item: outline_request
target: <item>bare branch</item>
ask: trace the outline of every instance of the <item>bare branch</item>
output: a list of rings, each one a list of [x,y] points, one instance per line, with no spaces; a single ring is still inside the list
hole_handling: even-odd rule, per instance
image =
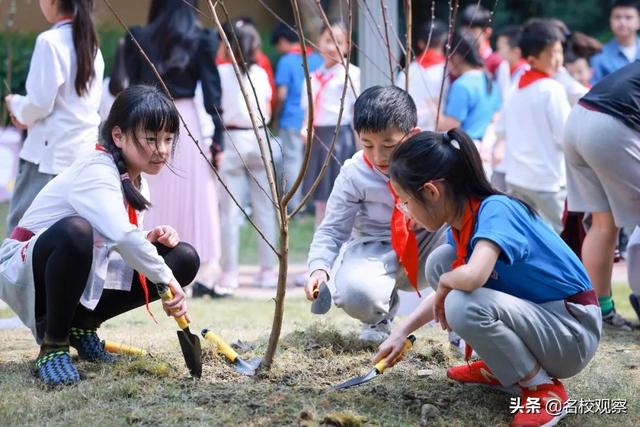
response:
[[[451,50],[451,40],[455,26],[455,21],[457,13],[458,7],[458,0],[453,0],[453,7],[452,4],[452,0],[449,0],[449,12],[448,33],[446,49],[444,71],[443,78],[442,78],[436,116],[435,128],[437,130],[440,116],[441,104],[440,100],[442,99],[444,90],[444,85],[447,74],[448,66]]]
[[[390,80],[392,86],[394,83],[394,71],[392,63],[392,56],[389,38],[388,24],[387,17],[387,7],[384,0],[380,0],[382,11],[382,16],[384,25],[385,39],[385,44],[387,51],[388,58],[389,74]]]
[[[406,41],[405,50],[405,91],[408,91],[409,81],[409,69],[412,59],[411,51],[412,31],[412,0],[405,0],[405,14],[406,26],[405,43]]]
[[[178,112],[181,122],[189,137],[193,142],[201,155],[210,167],[225,190],[252,226],[260,236],[275,253],[278,253],[274,246],[268,240],[258,226],[254,222],[231,192],[226,184],[222,179],[218,171],[204,153],[192,134],[180,112]],[[136,46],[140,53],[151,68],[166,94],[174,102],[175,102],[164,81],[154,65],[131,32],[129,28],[112,6],[109,0],[103,0],[111,12],[125,30]]]
[[[325,173],[333,152],[341,124],[342,115],[344,110],[344,104],[347,88],[347,83],[349,80],[349,68],[351,60],[351,50],[349,49],[347,53],[345,72],[345,80],[343,85],[343,89],[340,100],[340,107],[337,122],[332,141],[328,152],[325,158],[319,174],[315,179],[307,193],[303,197],[300,203],[289,216],[291,219],[304,206],[319,184]],[[348,37],[351,38],[352,34],[352,23],[353,19],[352,12],[352,5],[350,0],[347,0],[348,8],[349,12],[348,17]]]

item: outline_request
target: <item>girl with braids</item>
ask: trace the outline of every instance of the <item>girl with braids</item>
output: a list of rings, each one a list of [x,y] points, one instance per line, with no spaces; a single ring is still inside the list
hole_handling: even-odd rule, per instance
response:
[[[100,118],[98,112],[101,99],[104,65],[92,19],[93,0],[40,0],[42,14],[54,26],[37,37],[26,82],[26,95],[8,95],[5,100],[14,125],[22,129],[27,129],[27,136],[20,154],[20,168],[8,216],[8,233],[12,231],[39,191],[56,175],[62,172],[77,158],[91,150],[97,141]]]
[[[159,226],[147,231],[142,231],[142,212],[150,206],[147,186],[141,174],[155,175],[160,171],[175,147],[179,126],[178,114],[172,102],[157,89],[149,86],[132,86],[119,94],[102,129],[102,143],[48,183],[38,195],[10,237],[0,244],[0,296],[19,316],[23,323],[29,327],[41,348],[36,363],[38,376],[48,385],[77,383],[80,378],[69,354],[69,345],[76,349],[81,360],[112,363],[116,358],[104,351],[96,331],[103,321],[145,304],[158,298],[154,283],[168,284],[176,297],[162,304],[167,315],[179,316],[187,313],[185,294],[182,288],[193,280],[199,266],[199,258],[193,247],[180,241],[177,232],[169,226]]]
[[[583,370],[595,353],[600,339],[602,322],[597,298],[585,269],[572,251],[550,227],[525,203],[496,191],[486,179],[479,154],[471,138],[462,130],[454,129],[445,133],[423,132],[412,137],[397,148],[392,157],[389,168],[392,185],[399,197],[398,207],[424,228],[432,232],[445,224],[449,224],[448,243],[434,250],[426,260],[425,271],[428,283],[436,288],[436,293],[424,301],[414,312],[379,348],[375,361],[385,358],[390,362],[401,352],[406,335],[435,318],[444,329],[453,330],[471,345],[481,360],[448,369],[448,377],[461,382],[500,387],[519,386],[523,411],[516,413],[512,426],[554,425],[565,412],[563,408],[569,397],[558,379],[570,377]],[[467,345],[466,360],[472,354]]]

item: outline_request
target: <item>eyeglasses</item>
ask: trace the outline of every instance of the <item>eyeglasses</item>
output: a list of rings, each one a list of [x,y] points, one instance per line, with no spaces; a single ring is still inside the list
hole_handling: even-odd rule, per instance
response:
[[[398,201],[395,205],[396,209],[397,209],[407,217],[409,218],[413,217],[408,207],[409,200],[416,199],[410,194],[406,201]],[[421,191],[428,184],[432,183],[441,182],[445,180],[445,178],[440,178],[425,182],[424,184],[420,186],[418,190]]]

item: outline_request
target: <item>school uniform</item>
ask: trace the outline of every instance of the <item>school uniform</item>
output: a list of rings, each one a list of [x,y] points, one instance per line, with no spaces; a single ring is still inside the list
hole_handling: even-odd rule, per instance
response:
[[[56,24],[50,29],[38,35],[31,60],[26,82],[26,95],[13,95],[9,107],[16,119],[28,127],[27,137],[20,153],[20,169],[8,216],[8,233],[14,228],[39,191],[56,175],[60,173],[72,164],[74,160],[91,151],[98,140],[98,127],[100,123],[99,108],[102,95],[102,85],[104,70],[104,61],[99,48],[96,52],[93,64],[95,75],[89,83],[83,96],[78,96],[75,87],[75,80],[77,72],[76,54],[73,41],[72,20],[65,20]]]
[[[239,203],[243,203],[248,198],[250,202],[253,220],[269,242],[275,246],[277,237],[275,210],[265,167],[261,155],[260,143],[265,154],[269,160],[269,150],[264,128],[270,119],[270,105],[272,93],[266,72],[260,67],[254,64],[249,68],[248,75],[243,76],[245,87],[249,88],[249,77],[255,89],[256,97],[251,90],[249,96],[254,116],[260,128],[261,142],[257,141],[247,107],[234,71],[231,64],[223,64],[218,67],[223,89],[222,96],[223,119],[225,128],[224,142],[224,156],[219,170],[223,181]],[[239,245],[240,210],[225,190],[221,190],[220,200],[221,226],[221,242],[226,248],[221,255],[221,270],[226,273],[237,273],[238,267]],[[273,268],[276,262],[275,255],[264,241],[260,238],[258,244],[260,266],[266,269]],[[277,146],[273,144],[273,153],[277,154]]]
[[[409,77],[408,92],[416,105],[418,122],[417,120],[417,126],[424,130],[435,130],[435,124],[440,95],[441,86],[444,75],[444,55],[440,52],[428,48],[424,53],[418,56],[409,66]],[[404,71],[400,71],[396,80],[396,85],[404,90],[406,85],[406,75]],[[448,87],[444,87],[443,95],[447,93]],[[440,102],[444,104],[444,96]]]
[[[570,110],[570,106],[563,86],[545,74],[531,69],[521,77],[518,89],[514,92],[503,110],[506,144],[506,180],[508,192],[525,200],[539,210],[544,219],[559,233],[562,231],[562,216],[566,191],[566,183],[564,157],[562,143],[565,122]]]
[[[321,169],[332,143],[334,134],[338,125],[338,132],[334,148],[324,175],[312,196],[313,201],[326,202],[343,163],[355,153],[355,138],[351,125],[353,118],[353,106],[360,91],[360,71],[357,66],[350,64],[343,110],[340,124],[338,118],[340,110],[340,103],[345,82],[345,66],[339,63],[329,68],[323,66],[311,75],[311,90],[313,102],[313,129],[314,135],[312,143],[310,160],[303,184],[303,193],[309,191],[314,181],[320,174]],[[301,89],[301,106],[308,115],[308,103],[306,81]]]
[[[475,222],[467,247],[466,262],[478,241],[488,240],[500,247],[500,254],[491,276],[483,286],[471,292],[456,290],[450,291],[445,300],[445,313],[449,326],[467,342],[486,363],[503,386],[511,386],[527,375],[539,364],[554,378],[566,378],[575,375],[585,367],[596,352],[601,337],[602,321],[597,299],[586,271],[576,256],[557,235],[518,201],[502,195],[489,196],[480,203]],[[450,270],[458,248],[449,230],[449,243],[435,250],[427,261],[426,272],[428,283],[437,283],[441,274]]]
[[[572,110],[567,123],[564,139],[568,181],[568,207],[570,211],[587,212],[598,212],[611,211],[617,227],[640,225],[640,122],[640,60],[635,62],[611,74],[594,86],[584,98]]]
[[[329,272],[330,286],[335,304],[352,317],[372,325],[393,317],[397,308],[398,299],[397,294],[398,289],[409,291],[413,288],[392,244],[391,220],[394,209],[394,198],[388,186],[388,177],[365,162],[363,151],[359,151],[350,159],[346,161],[337,178],[327,204],[326,216],[314,234],[307,261],[309,273],[321,269]],[[444,241],[444,232],[429,233],[421,230],[416,236],[418,248],[418,265],[423,264],[429,252]],[[421,290],[427,286],[420,267],[416,285]]]
[[[60,220],[72,216],[80,216],[92,225],[94,232],[94,243],[92,265],[80,304],[90,310],[96,308],[104,289],[130,290],[134,269],[155,283],[168,283],[175,279],[173,274],[153,245],[146,238],[146,232],[142,230],[142,215],[138,214],[139,228],[131,224],[123,195],[120,175],[110,154],[96,151],[77,161],[51,181],[38,195],[23,217],[12,237],[4,240],[0,246],[0,296],[30,329],[38,342],[43,339],[44,325],[35,316],[35,297],[33,263],[33,250],[39,236],[51,226]],[[141,193],[149,200],[148,187],[142,179]]]

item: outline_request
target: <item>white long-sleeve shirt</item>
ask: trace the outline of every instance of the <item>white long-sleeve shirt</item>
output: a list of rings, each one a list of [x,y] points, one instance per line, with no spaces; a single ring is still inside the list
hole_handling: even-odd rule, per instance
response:
[[[21,158],[38,165],[41,173],[58,175],[77,158],[93,149],[98,139],[98,127],[100,123],[99,109],[101,100],[104,63],[101,51],[97,50],[94,62],[95,75],[88,86],[88,91],[80,98],[76,92],[75,81],[77,70],[76,55],[72,37],[71,21],[64,21],[57,24],[37,37],[26,82],[26,96],[16,95],[11,97],[10,107],[12,114],[22,123],[28,127],[28,134],[20,154]]]
[[[502,111],[506,141],[506,182],[536,191],[557,192],[566,182],[563,143],[564,126],[571,109],[563,85],[552,78],[544,78],[514,92]]]
[[[417,125],[423,130],[435,130],[435,122],[442,81],[444,77],[444,64],[435,64],[425,68],[414,61],[409,65],[409,80],[408,91],[416,105],[418,122]],[[406,76],[405,72],[401,70],[396,79],[395,85],[403,89],[405,88]],[[446,80],[443,92],[443,98],[440,105],[446,105],[445,98],[448,88],[448,83]]]
[[[92,225],[94,232],[94,256],[92,270],[82,303],[89,308],[95,308],[108,274],[110,278],[114,275],[106,269],[118,264],[114,258],[113,251],[117,252],[130,269],[117,277],[126,277],[129,283],[124,284],[125,289],[130,282],[134,270],[139,271],[151,281],[155,283],[169,283],[174,277],[171,271],[157,251],[154,245],[146,239],[146,233],[142,231],[142,219],[139,213],[139,228],[130,223],[121,184],[120,175],[110,154],[95,151],[77,161],[47,184],[35,199],[18,225],[36,234],[40,231],[67,217],[76,215],[82,217]],[[142,192],[149,201],[148,187],[143,181]]]
[[[358,151],[353,157],[344,163],[337,178],[327,203],[326,215],[323,221],[314,234],[308,257],[308,267],[310,272],[319,269],[329,272],[340,251],[341,246],[352,238],[358,238],[363,237],[391,241],[391,229],[390,224],[393,207],[393,198],[387,186],[387,182],[384,176],[367,165],[364,161],[362,151]]]

